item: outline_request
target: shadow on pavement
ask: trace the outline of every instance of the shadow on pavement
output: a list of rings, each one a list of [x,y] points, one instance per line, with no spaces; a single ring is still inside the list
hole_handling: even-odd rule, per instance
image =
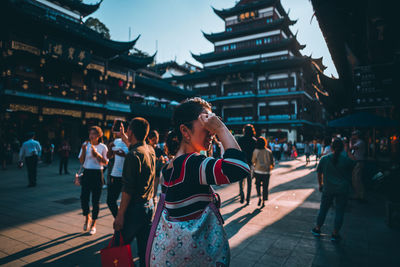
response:
[[[81,237],[87,235],[87,233],[77,233],[73,234],[68,234],[58,238],[52,240],[30,248],[28,248],[16,253],[5,257],[0,259],[0,265],[6,264],[15,260],[25,257],[50,248],[57,246],[66,242],[73,239]],[[91,241],[87,242],[79,246],[55,254],[50,257],[57,257],[61,255],[63,254],[61,253],[68,253],[68,251],[70,251],[78,249],[81,247],[89,245],[96,242],[100,239],[104,239],[106,237],[110,236],[110,235]]]

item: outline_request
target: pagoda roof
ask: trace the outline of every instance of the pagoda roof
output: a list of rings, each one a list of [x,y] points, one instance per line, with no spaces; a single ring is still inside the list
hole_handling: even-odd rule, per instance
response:
[[[136,69],[143,68],[152,63],[157,53],[153,54],[155,55],[143,57],[135,55],[130,55],[127,53],[125,54],[119,55],[119,56],[111,60],[111,63],[115,63],[119,65],[127,67],[132,69]]]
[[[99,33],[95,31],[83,24],[77,23],[61,16],[58,16],[53,14],[49,15],[47,11],[32,1],[26,0],[11,0],[7,1],[10,3],[13,10],[16,14],[16,16],[12,15],[7,12],[11,19],[16,19],[15,25],[18,26],[25,27],[21,18],[33,22],[40,24],[55,30],[57,32],[61,31],[69,34],[74,37],[82,40],[91,45],[93,50],[110,57],[119,54],[125,53],[133,48],[140,36],[140,35],[134,40],[126,42],[110,40],[105,38]],[[64,36],[68,39],[69,37]]]
[[[193,97],[195,95],[194,92],[174,86],[167,82],[163,80],[160,80],[146,77],[138,75],[135,79],[135,82],[137,90],[151,89],[151,93],[156,91],[160,94],[165,94],[165,96],[169,96],[173,95],[175,97],[179,100],[182,100],[189,97]]]
[[[47,0],[61,6],[65,7],[70,10],[78,12],[80,15],[84,17],[89,15],[95,12],[100,6],[103,0],[100,0],[98,3],[94,4],[86,4],[81,0]]]
[[[228,17],[237,15],[243,12],[252,11],[256,9],[258,9],[275,5],[276,9],[277,8],[281,15],[286,15],[286,13],[284,9],[281,4],[280,0],[255,0],[251,1],[242,1],[237,4],[233,7],[228,9],[216,10],[218,9],[213,8],[214,12],[221,18],[224,19]]]
[[[266,45],[262,45],[245,49],[238,50],[234,50],[223,52],[217,52],[219,53],[212,52],[198,55],[192,54],[193,58],[202,63],[212,62],[213,61],[227,59],[229,58],[240,57],[265,53],[287,48],[293,48],[296,56],[300,56],[299,49],[304,49],[305,45],[300,45],[297,40],[294,36],[293,38],[284,39],[279,42]]]
[[[321,73],[326,69],[328,68],[323,64],[323,57],[317,58],[312,58],[312,55],[309,56],[309,57],[312,61],[313,62],[315,67],[318,68]]]
[[[322,73],[321,69],[318,67],[316,67],[317,79],[317,85],[313,84],[313,86],[316,91],[316,96],[325,107],[331,113],[339,112],[342,109],[346,107],[350,104],[351,98],[349,95],[349,92],[344,85],[342,80],[334,78],[329,77]],[[313,62],[314,66],[318,63]]]
[[[233,65],[229,65],[216,68],[206,69],[202,71],[189,74],[182,76],[175,76],[170,80],[185,81],[190,81],[206,79],[215,76],[241,72],[267,71],[271,71],[285,69],[293,67],[301,66],[311,61],[309,57],[302,56],[300,57],[293,57],[286,59],[280,59],[272,60],[264,62],[247,62]]]
[[[176,61],[170,61],[166,62],[160,63],[154,65],[154,66],[149,67],[149,69],[159,74],[160,75],[164,74],[168,69],[176,69],[186,73],[190,73],[190,69],[186,67],[183,65],[178,64]]]
[[[258,26],[254,27],[250,29],[245,29],[236,31],[228,32],[221,32],[217,33],[207,34],[203,32],[204,37],[208,40],[213,43],[219,41],[245,36],[247,35],[270,31],[276,29],[280,29],[283,27],[287,27],[295,24],[298,21],[293,21],[291,20],[287,17],[283,18],[281,18],[276,20],[271,23]]]

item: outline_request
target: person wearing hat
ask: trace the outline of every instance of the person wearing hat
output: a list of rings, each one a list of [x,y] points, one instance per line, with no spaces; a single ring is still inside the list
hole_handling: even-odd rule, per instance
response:
[[[24,159],[26,164],[28,173],[28,187],[36,187],[37,171],[38,158],[41,154],[42,150],[40,143],[38,141],[34,140],[35,136],[35,132],[30,132],[27,134],[28,140],[24,142],[20,149],[19,156],[19,167],[22,168]]]
[[[352,159],[356,161],[356,164],[353,170],[352,178],[352,182],[354,190],[354,199],[362,201],[365,201],[364,188],[362,179],[365,161],[366,150],[366,146],[364,141],[360,137],[360,131],[353,131],[350,143],[350,148]]]

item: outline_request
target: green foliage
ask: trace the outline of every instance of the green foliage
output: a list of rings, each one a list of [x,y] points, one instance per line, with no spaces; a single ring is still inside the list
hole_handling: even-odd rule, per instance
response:
[[[101,34],[104,38],[109,39],[111,38],[110,31],[105,24],[102,23],[99,19],[91,17],[89,17],[85,22],[84,24],[88,27]]]

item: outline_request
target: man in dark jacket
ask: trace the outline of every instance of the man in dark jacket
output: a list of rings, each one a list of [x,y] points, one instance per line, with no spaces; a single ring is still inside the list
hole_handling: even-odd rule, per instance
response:
[[[152,199],[154,187],[155,169],[155,152],[144,142],[149,132],[149,123],[143,118],[138,117],[131,120],[126,135],[122,134],[122,139],[129,147],[129,152],[125,158],[122,176],[122,196],[119,211],[114,223],[114,229],[121,232],[126,243],[131,243],[135,237],[137,238],[138,252],[140,260],[140,266],[145,266],[146,243],[151,229],[151,221],[153,214],[154,207]]]
[[[247,162],[251,167],[252,165],[252,155],[255,148],[256,141],[257,141],[255,137],[255,130],[253,125],[249,124],[248,124],[244,126],[243,131],[243,136],[238,139],[238,143],[242,150],[245,154]],[[252,178],[251,174],[246,178],[247,182],[247,189],[246,204],[248,205],[250,204],[251,190]],[[244,203],[244,195],[243,186],[245,178],[244,180],[239,181],[240,199],[240,203]]]

